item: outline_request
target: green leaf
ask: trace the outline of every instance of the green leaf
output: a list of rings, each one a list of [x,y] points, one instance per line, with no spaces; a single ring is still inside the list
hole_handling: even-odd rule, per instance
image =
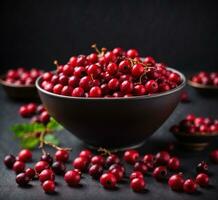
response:
[[[34,137],[28,137],[30,138],[25,138],[21,140],[21,146],[24,148],[30,149],[34,149],[39,143],[39,139]]]
[[[51,118],[49,123],[47,125],[47,129],[54,131],[59,131],[63,129],[63,127],[53,118]]]
[[[46,136],[45,134],[44,140],[55,145],[59,145],[59,141],[57,137],[52,134],[47,134]]]

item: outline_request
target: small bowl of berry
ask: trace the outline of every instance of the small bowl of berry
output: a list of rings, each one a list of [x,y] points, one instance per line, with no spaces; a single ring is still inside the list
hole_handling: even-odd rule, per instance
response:
[[[34,68],[27,70],[21,67],[16,69],[11,69],[7,71],[5,75],[0,76],[0,82],[5,91],[10,98],[23,100],[32,99],[37,99],[38,97],[37,91],[35,86],[35,82],[38,77],[43,73],[41,70]]]
[[[180,96],[182,89],[185,85],[185,78],[183,74],[176,70],[168,67],[162,63],[158,63],[151,57],[141,58],[137,50],[133,49],[125,51],[120,48],[115,48],[111,52],[102,47],[101,52],[95,45],[96,52],[86,55],[72,56],[66,65],[57,65],[57,70],[52,72],[47,72],[37,79],[36,84],[41,100],[50,114],[62,125],[80,139],[91,147],[97,148],[102,147],[112,149],[122,149],[142,145],[146,138],[153,134],[170,115],[176,107],[180,100]]]
[[[192,87],[196,89],[200,94],[207,95],[217,95],[218,93],[218,72],[210,72],[210,73],[203,71],[200,72],[194,75],[188,80],[188,84]]]
[[[178,140],[180,144],[181,144],[188,149],[198,150],[202,150],[209,145],[209,143],[213,140],[218,137],[218,121],[217,119],[213,119],[209,117],[197,117],[192,114],[188,114],[185,119],[181,120],[180,123],[171,127],[170,130],[173,134]]]

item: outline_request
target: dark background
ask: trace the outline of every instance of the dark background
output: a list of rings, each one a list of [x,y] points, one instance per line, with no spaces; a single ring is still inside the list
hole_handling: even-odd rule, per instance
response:
[[[218,55],[218,18],[217,5],[216,1],[196,0],[142,0],[138,1],[128,0],[103,0],[81,1],[66,0],[62,1],[58,0],[24,0],[20,1],[10,0],[2,0],[0,8],[0,22],[1,26],[0,37],[0,70],[2,73],[5,69],[20,66],[52,69],[53,60],[57,59],[62,63],[66,62],[70,56],[75,54],[90,53],[90,45],[95,41],[100,47],[105,46],[109,48],[120,46],[127,49],[133,47],[139,49],[141,55],[152,55],[159,61],[165,62],[169,65],[179,69],[201,69],[212,70],[217,69]]]

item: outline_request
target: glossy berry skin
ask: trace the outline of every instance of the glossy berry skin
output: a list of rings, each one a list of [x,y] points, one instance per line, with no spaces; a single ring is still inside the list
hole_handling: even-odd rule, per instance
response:
[[[118,66],[114,63],[109,63],[107,66],[106,71],[107,69],[107,71],[110,75],[114,75],[117,71],[118,70]]]
[[[167,169],[165,166],[159,166],[155,168],[152,174],[152,175],[157,181],[161,181],[166,178],[167,174],[168,174]]]
[[[24,173],[19,173],[16,177],[16,182],[19,186],[24,187],[22,186],[27,186],[30,180],[28,176]]]
[[[116,168],[114,168],[108,171],[115,176],[117,181],[117,182],[121,181],[124,175],[124,174],[123,170],[118,167]]]
[[[120,160],[118,156],[114,154],[109,155],[106,159],[105,162],[108,167],[114,164],[119,164],[120,162]]]
[[[168,164],[168,169],[173,170],[173,171],[178,170],[180,166],[180,162],[178,158],[174,157],[173,157],[169,159]]]
[[[140,161],[139,161],[135,163],[134,166],[134,171],[138,171],[142,173],[142,174],[146,174],[147,170],[148,172],[148,167],[147,166],[144,162]]]
[[[100,87],[96,86],[95,86],[91,88],[89,92],[89,97],[101,97],[102,95],[102,91]]]
[[[108,88],[111,90],[116,90],[119,86],[119,80],[115,78],[112,78],[108,83]]]
[[[67,171],[64,176],[64,179],[66,183],[70,186],[75,187],[73,186],[78,186],[80,181],[81,177],[79,173],[80,172],[78,172],[74,170],[69,170],[71,171]]]
[[[153,163],[155,158],[154,159],[154,155],[152,154],[145,154],[143,158],[144,163]]]
[[[69,151],[63,150],[58,150],[57,152],[56,150],[55,156],[55,160],[58,161],[63,162],[67,162],[69,158]]]
[[[79,157],[84,157],[88,159],[89,160],[90,160],[92,156],[92,152],[90,150],[86,149],[82,151],[81,151],[79,155]]]
[[[34,179],[35,175],[35,170],[31,168],[27,168],[25,171],[26,176],[31,180]]]
[[[139,55],[138,51],[135,49],[129,49],[126,53],[127,57],[132,58],[138,57]]]
[[[129,164],[135,164],[135,163],[138,159],[139,158],[139,154],[138,151],[134,150],[127,150],[126,152],[125,150],[124,156],[125,157],[123,157],[125,161]]]
[[[184,182],[183,187],[184,192],[189,193],[194,193],[196,191],[197,187],[196,183],[194,183],[196,182],[191,179],[188,179]]]
[[[131,181],[130,186],[134,192],[140,192],[144,190],[146,185],[144,179],[140,178],[133,178]]]
[[[18,174],[22,172],[24,172],[25,168],[25,163],[21,161],[15,161],[15,163],[13,165],[13,172],[14,170],[16,174]]]
[[[145,64],[151,66],[155,65],[155,61],[153,57],[149,56],[147,57],[145,57],[144,62]]]
[[[132,172],[130,176],[130,180],[134,179],[135,178],[143,179],[144,177],[144,175],[139,171],[136,171]]]
[[[201,173],[197,175],[195,180],[198,185],[202,187],[205,187],[209,185],[209,179],[208,175],[204,173]]]
[[[32,155],[31,151],[27,149],[24,149],[20,151],[18,155],[18,159],[23,162],[27,162],[31,160],[32,159]]]
[[[93,164],[97,164],[103,166],[105,164],[105,160],[104,157],[100,155],[95,155],[97,156],[93,156],[91,160],[92,165]]]
[[[14,164],[16,160],[16,159],[13,155],[9,154],[10,155],[6,155],[4,159],[4,163],[7,168],[12,169]]]
[[[53,161],[53,160],[52,156],[48,153],[46,153],[42,155],[40,159],[41,161],[45,161],[46,162],[50,165],[52,165]]]
[[[218,164],[218,150],[215,150],[210,153],[210,158],[212,162]]]
[[[30,114],[26,106],[21,106],[19,110],[20,117],[21,116],[25,118],[30,116]]]
[[[139,85],[135,85],[133,89],[133,93],[137,96],[140,96],[146,94],[147,91],[146,90],[145,86],[141,84],[137,84]]]
[[[111,173],[103,173],[105,174],[101,175],[100,180],[101,186],[102,184],[104,188],[108,189],[112,189],[116,187],[116,185],[117,181],[115,176]]]
[[[74,168],[80,170],[81,171],[85,171],[87,167],[88,163],[88,162],[87,158],[83,157],[79,157],[75,158],[72,164]]]
[[[158,90],[158,85],[156,81],[154,80],[150,80],[145,84],[145,88],[147,92],[151,94],[157,92]]]
[[[119,164],[115,164],[117,163],[113,164],[109,167],[109,171],[110,171],[115,168],[117,168],[123,172],[124,175],[125,173],[125,169],[123,165]]]
[[[40,115],[39,118],[40,122],[44,123],[45,124],[49,122],[50,118],[50,116],[47,111],[43,111]]]
[[[84,89],[81,87],[77,87],[74,89],[73,90],[71,95],[75,97],[80,97],[84,96]]]
[[[88,172],[90,176],[92,176],[94,179],[98,179],[103,173],[103,167],[102,166],[98,164],[93,164],[95,165],[91,165],[91,167],[90,167]]]
[[[127,80],[123,81],[120,85],[120,91],[124,94],[128,94],[132,92],[133,88],[133,83]]]
[[[49,164],[47,162],[43,161],[39,161],[35,164],[34,168],[37,174],[38,172],[38,174],[41,173],[44,169],[48,169],[49,168]]]
[[[52,180],[52,182],[55,178],[54,172],[50,169],[44,169],[39,175],[39,179],[41,183],[42,181],[42,183],[47,180]]]
[[[162,165],[167,165],[169,161],[170,157],[169,153],[165,151],[160,151],[162,152],[157,153],[155,157],[156,161],[157,164]]]
[[[125,60],[124,60],[120,62],[119,65],[119,69],[122,73],[127,74],[131,71],[131,67],[129,61]]]
[[[65,164],[59,161],[57,161],[53,163],[51,167],[55,174],[60,175],[64,174],[66,169],[66,166],[64,165]]]
[[[47,193],[53,193],[55,190],[55,185],[54,181],[50,180],[46,180],[48,181],[43,182],[42,186],[43,190]]]
[[[208,164],[206,162],[202,161],[197,165],[196,169],[197,173],[208,173]]]
[[[168,184],[172,190],[177,191],[182,191],[183,189],[184,180],[182,175],[180,174],[175,174],[171,176],[168,181]]]
[[[136,64],[132,67],[131,72],[131,74],[135,77],[139,77],[145,72],[144,67],[144,66],[140,64]]]

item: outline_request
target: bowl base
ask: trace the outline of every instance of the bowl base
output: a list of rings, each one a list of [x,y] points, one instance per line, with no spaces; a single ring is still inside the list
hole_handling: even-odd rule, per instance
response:
[[[120,148],[118,147],[119,148],[115,147],[116,148],[110,147],[112,148],[108,147],[110,148],[107,147],[106,149],[108,149],[110,151],[116,151],[114,152],[119,151],[123,151],[129,149],[135,149],[140,147],[144,145],[143,144],[146,142],[145,141],[132,145],[121,147]],[[101,146],[95,146],[90,144],[84,143],[84,147],[85,146],[90,149],[97,150],[100,148],[105,148]]]

